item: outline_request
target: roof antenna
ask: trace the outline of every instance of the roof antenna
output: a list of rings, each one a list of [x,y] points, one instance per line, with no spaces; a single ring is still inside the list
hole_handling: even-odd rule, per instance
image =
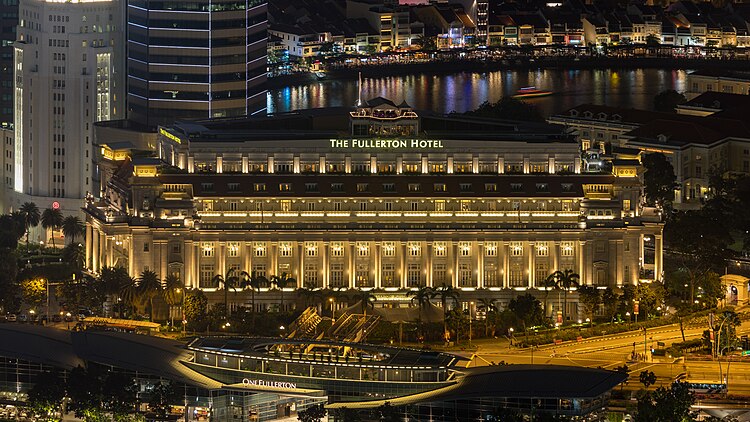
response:
[[[356,105],[356,107],[363,107],[364,103],[362,99],[362,73],[361,70],[358,74],[358,99]]]

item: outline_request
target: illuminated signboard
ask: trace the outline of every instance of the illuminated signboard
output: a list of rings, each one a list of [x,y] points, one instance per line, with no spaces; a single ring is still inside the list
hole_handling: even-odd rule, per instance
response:
[[[181,142],[180,138],[167,131],[167,130],[163,128],[159,128],[159,134],[179,144]]]
[[[277,381],[256,380],[252,379],[244,378],[241,383],[245,386],[253,386],[272,387],[290,389],[296,389],[297,387],[296,383]]]
[[[444,148],[442,140],[405,139],[330,139],[330,147],[338,149],[440,149]]]

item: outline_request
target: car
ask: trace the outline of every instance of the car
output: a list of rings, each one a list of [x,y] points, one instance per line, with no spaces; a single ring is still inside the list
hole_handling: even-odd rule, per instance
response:
[[[17,320],[17,316],[14,314],[8,314],[7,317],[7,321],[10,322],[16,322]]]
[[[62,322],[62,317],[59,315],[53,315],[52,318],[52,322],[53,322],[57,323]]]
[[[64,321],[68,322],[72,322],[74,320],[72,315],[70,313],[66,313],[65,318],[64,316]]]
[[[18,317],[17,316],[19,322],[24,323],[28,321],[28,316],[25,314],[19,314]]]

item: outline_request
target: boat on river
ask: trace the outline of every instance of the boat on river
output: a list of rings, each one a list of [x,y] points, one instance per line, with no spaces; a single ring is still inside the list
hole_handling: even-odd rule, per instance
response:
[[[529,87],[524,87],[518,90],[512,97],[518,99],[543,97],[552,95],[554,93],[551,91],[537,89],[534,85]]]

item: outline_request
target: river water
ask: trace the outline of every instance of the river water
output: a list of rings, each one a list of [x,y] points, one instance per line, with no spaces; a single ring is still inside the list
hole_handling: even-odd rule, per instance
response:
[[[440,112],[462,112],[474,109],[485,101],[496,101],[503,96],[513,95],[520,87],[532,86],[555,92],[552,96],[527,100],[537,106],[544,115],[554,114],[583,103],[603,104],[612,106],[651,109],[654,96],[663,90],[672,89],[682,92],[686,90],[687,70],[648,69],[592,69],[570,70],[559,69],[533,70],[507,70],[478,73],[463,73],[436,75],[428,74],[367,78],[363,80],[363,99],[381,96],[391,99],[398,103],[404,100],[416,109],[425,109]],[[299,86],[292,86],[271,90],[268,95],[268,108],[270,112],[282,112],[300,109],[334,106],[353,106],[358,98],[357,80],[322,80]]]

